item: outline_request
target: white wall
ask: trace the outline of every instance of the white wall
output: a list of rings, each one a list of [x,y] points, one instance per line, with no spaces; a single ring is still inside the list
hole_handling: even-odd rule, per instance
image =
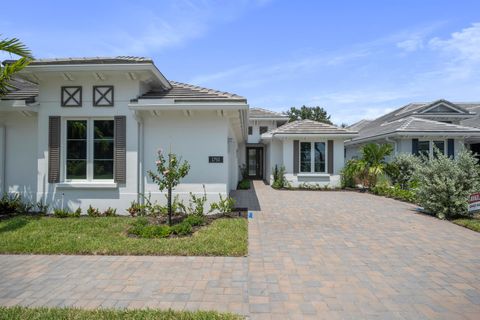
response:
[[[38,99],[39,103],[37,141],[38,146],[37,161],[38,174],[37,179],[37,198],[51,203],[53,207],[61,207],[63,201],[63,206],[73,209],[80,207],[85,211],[89,205],[103,210],[110,206],[118,208],[117,213],[126,214],[125,209],[129,207],[131,201],[137,200],[137,162],[138,124],[132,116],[132,112],[128,108],[128,103],[139,94],[139,80],[128,80],[123,72],[115,72],[105,73],[107,80],[103,81],[95,80],[91,72],[82,73],[78,72],[74,74],[74,81],[65,81],[60,74],[55,73],[42,75],[39,89],[40,93]],[[84,187],[80,188],[64,187],[48,183],[48,122],[49,116],[62,115],[62,125],[69,118],[81,118],[85,117],[113,119],[115,115],[127,115],[127,184],[120,185],[116,188],[100,188]],[[114,85],[114,107],[94,107],[92,100],[93,85]],[[82,99],[82,107],[61,107],[61,86],[75,86],[81,84],[83,92]],[[64,157],[62,157],[62,178],[64,175]],[[64,132],[61,141],[65,140]]]
[[[36,153],[37,149],[35,137],[37,134],[37,119],[36,115],[26,116],[18,112],[2,112],[0,115],[0,123],[2,123],[4,128],[3,133],[4,144],[3,148],[4,172],[3,170],[4,180],[5,192],[12,193],[19,193],[24,197],[30,201],[35,201],[36,187],[36,176],[37,172],[36,161]]]
[[[187,202],[190,192],[202,194],[204,185],[210,200],[216,201],[219,194],[226,195],[234,183],[233,179],[229,179],[230,174],[238,177],[238,173],[233,168],[229,168],[228,158],[236,153],[236,142],[232,143],[230,155],[228,149],[229,125],[228,119],[217,115],[215,111],[196,111],[190,117],[179,111],[162,111],[160,117],[144,116],[144,164],[145,170],[155,170],[156,151],[161,148],[166,154],[170,150],[190,163],[191,168],[189,173],[174,192]],[[145,194],[151,193],[153,199],[164,202],[165,198],[159,191],[157,185],[150,180],[145,173]],[[208,156],[224,156],[224,163],[209,163]],[[235,162],[233,165],[238,166]]]
[[[259,143],[261,139],[260,132],[260,126],[264,126],[268,127],[268,131],[277,128],[277,122],[272,120],[250,120],[248,126],[252,126],[252,135],[248,135],[248,143]]]
[[[276,164],[279,169],[283,164],[283,142],[279,140],[275,139],[269,142],[267,146],[267,153],[268,155],[266,163],[266,175],[265,179],[269,184],[273,183],[273,171],[271,171],[275,168]]]

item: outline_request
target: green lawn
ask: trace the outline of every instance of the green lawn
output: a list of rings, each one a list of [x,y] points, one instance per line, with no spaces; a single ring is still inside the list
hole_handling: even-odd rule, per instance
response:
[[[85,310],[70,308],[36,308],[14,307],[0,307],[0,320],[4,320],[23,319],[27,320],[31,319],[40,320],[66,319],[71,320],[86,320],[107,319],[111,320],[118,319],[133,319],[138,320],[142,319],[169,320],[238,320],[243,318],[234,314],[219,313],[211,311],[198,311],[194,312],[182,311],[183,312],[169,310],[165,311],[151,310],[107,310],[103,309],[95,310]]]
[[[223,218],[214,221],[191,236],[182,238],[146,239],[127,237],[126,232],[134,218],[126,217],[109,217],[93,218],[89,217],[73,218],[63,218],[20,216],[0,221],[0,253],[31,254],[87,254],[110,255],[190,255],[213,256],[243,256],[247,254],[248,222],[242,218]]]
[[[458,220],[453,220],[452,222],[458,225],[468,228],[477,232],[480,232],[480,219],[456,219]]]

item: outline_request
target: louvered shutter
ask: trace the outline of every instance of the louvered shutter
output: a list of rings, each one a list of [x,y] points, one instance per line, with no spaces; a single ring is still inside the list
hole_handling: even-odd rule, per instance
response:
[[[327,144],[328,164],[328,172],[329,174],[333,174],[334,172],[334,141],[332,140],[328,140]]]
[[[293,173],[296,174],[299,172],[299,140],[294,140],[293,143]]]
[[[115,116],[114,119],[114,181],[118,183],[126,183],[126,116]]]
[[[61,116],[49,116],[48,149],[48,183],[56,183],[60,182],[60,156],[61,134]]]

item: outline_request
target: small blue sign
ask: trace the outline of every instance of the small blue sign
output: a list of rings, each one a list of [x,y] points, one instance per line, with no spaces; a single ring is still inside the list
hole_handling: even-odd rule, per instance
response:
[[[253,212],[249,212],[248,214],[248,218],[251,219],[253,219]]]

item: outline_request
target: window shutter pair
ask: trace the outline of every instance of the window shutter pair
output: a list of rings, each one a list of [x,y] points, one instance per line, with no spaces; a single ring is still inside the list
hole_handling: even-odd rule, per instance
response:
[[[48,151],[48,183],[56,183],[60,182],[60,170],[61,162],[60,164],[61,130],[61,117],[57,116],[49,116]],[[126,183],[126,116],[114,116],[114,181],[118,183]]]
[[[328,140],[327,145],[328,166],[327,171],[330,175],[334,173],[334,141],[332,140]],[[299,140],[294,140],[293,143],[293,173],[298,175],[299,171]]]

